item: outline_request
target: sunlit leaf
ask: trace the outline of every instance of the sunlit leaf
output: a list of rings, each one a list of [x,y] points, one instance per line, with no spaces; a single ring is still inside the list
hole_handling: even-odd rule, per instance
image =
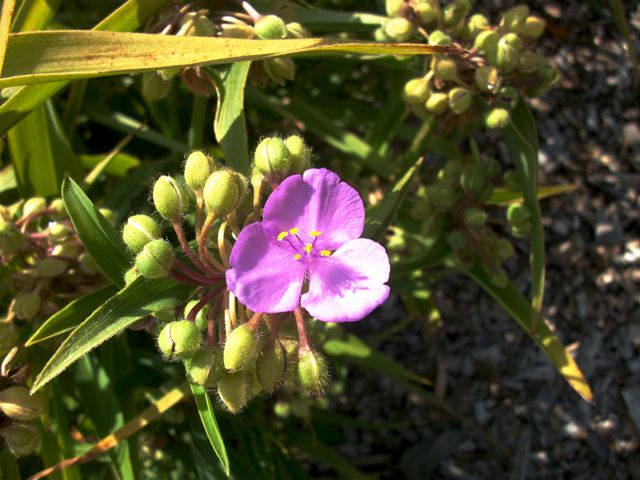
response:
[[[199,385],[191,384],[191,388],[198,410],[199,415],[204,429],[211,445],[214,451],[218,457],[227,476],[230,476],[230,466],[226,448],[217,423],[214,411],[207,390]]]

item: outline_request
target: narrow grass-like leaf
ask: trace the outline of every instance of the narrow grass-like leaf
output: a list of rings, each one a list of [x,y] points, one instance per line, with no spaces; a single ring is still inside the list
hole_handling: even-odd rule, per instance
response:
[[[0,78],[0,87],[12,86],[158,70],[159,69],[263,59],[286,55],[341,53],[364,54],[407,54],[426,55],[436,53],[463,53],[459,48],[406,43],[350,42],[333,39],[312,38],[308,39],[268,40],[238,39],[215,37],[175,36],[135,33],[60,30],[10,34],[7,49],[3,78]]]
[[[230,477],[230,464],[225,445],[217,423],[214,410],[210,400],[209,395],[205,388],[191,383],[191,388],[198,410],[199,416],[207,436],[212,447],[219,459],[223,469],[227,476]]]
[[[515,203],[522,202],[524,198],[522,192],[515,192],[499,187],[494,189],[493,193],[487,203],[490,204],[505,206]],[[559,195],[573,192],[578,188],[578,184],[573,183],[571,184],[562,184],[543,186],[539,186],[537,192],[537,198],[539,200]]]
[[[244,108],[245,87],[251,62],[237,62],[228,67],[216,84],[218,99],[217,108],[214,123],[214,134],[224,153],[227,165],[244,174],[249,175],[248,141]]]
[[[8,133],[8,144],[20,191],[24,197],[35,195],[50,197],[59,195],[60,188],[63,178],[67,174],[78,179],[82,174],[81,166],[77,160],[65,135],[56,112],[52,103],[48,102],[36,109],[20,124],[11,129]]]
[[[633,67],[634,72],[635,86],[640,85],[640,62],[638,56],[638,51],[636,47],[636,43],[631,35],[625,12],[624,6],[621,0],[609,0],[618,29],[622,36],[630,59]]]
[[[0,170],[0,194],[7,191],[17,188],[17,184],[14,167],[11,164]]]
[[[43,30],[49,25],[63,0],[24,0],[21,1],[12,21],[11,27],[11,31],[16,32],[22,32],[38,30]]]
[[[2,74],[2,70],[11,24],[15,7],[16,0],[4,0],[0,12],[0,75]]]
[[[126,152],[121,152],[116,154],[104,169],[103,173],[118,177],[126,177],[130,170],[139,166],[141,161],[136,157]],[[82,165],[87,169],[91,169],[97,166],[100,162],[104,161],[108,154],[87,154],[79,156]]]
[[[0,133],[4,133],[23,118],[31,111],[67,85],[67,82],[53,82],[40,85],[22,87],[4,103],[0,107]],[[169,2],[169,0],[128,0],[96,26],[93,30],[116,31],[132,31],[144,24],[149,18]],[[18,14],[18,19],[26,5],[35,5],[47,10],[43,13],[37,11],[31,12],[21,25],[29,25],[33,23],[30,17],[40,22],[47,19],[50,11],[52,16],[62,0],[25,0]],[[13,31],[22,30],[14,21]],[[43,25],[35,28],[42,29]]]
[[[370,31],[383,25],[388,20],[385,16],[368,13],[334,11],[325,9],[313,8],[308,8],[293,5],[292,12],[295,20],[301,23],[306,27],[314,31],[347,31],[351,32],[358,31]]]
[[[13,479],[20,479],[20,473],[16,457],[7,449],[3,449],[0,453],[0,472],[7,476],[2,478]]]
[[[186,300],[193,287],[183,285],[167,279],[157,280],[147,280],[140,277],[106,302],[96,310],[71,333],[49,360],[37,377],[32,388],[33,393],[38,390],[61,373],[79,358],[99,345],[145,316],[155,311],[173,307]]]
[[[594,399],[591,390],[581,370],[561,342],[537,313],[522,294],[510,283],[505,287],[497,287],[480,266],[463,270],[469,275],[499,303],[501,304],[550,359],[554,366],[574,390],[584,399],[590,402]]]
[[[135,132],[132,132],[125,137],[100,161],[99,161],[85,177],[82,183],[83,188],[87,189],[91,187],[101,174],[106,171],[108,167],[112,164],[123,148],[134,138]]]
[[[204,132],[207,109],[209,99],[206,97],[194,94],[193,99],[193,104],[190,123],[188,133],[188,149],[191,150],[198,148],[202,146],[202,140]]]
[[[62,195],[67,211],[80,238],[102,272],[117,286],[122,286],[124,281],[122,272],[127,270],[131,263],[128,253],[118,233],[112,225],[108,222],[82,190],[72,179],[68,178],[63,182]]]
[[[448,257],[451,252],[451,248],[447,242],[444,235],[438,235],[433,241],[431,245],[418,255],[405,259],[400,260],[392,265],[391,275],[392,280],[405,275],[410,275],[417,270],[424,269],[442,263]]]
[[[71,302],[46,320],[27,341],[24,345],[31,346],[69,332],[73,330],[95,310],[119,291],[114,285],[108,285]]]
[[[381,202],[375,206],[366,223],[363,236],[376,241],[380,241],[390,225],[394,220],[400,206],[404,200],[411,183],[418,171],[422,163],[422,158],[420,158],[414,164],[394,185]]]
[[[543,303],[545,279],[545,255],[544,234],[540,209],[537,195],[538,185],[538,167],[537,132],[532,115],[524,99],[520,99],[517,106],[512,113],[512,121],[504,130],[504,135],[512,157],[523,191],[524,202],[531,213],[531,221],[532,227],[530,235],[530,262],[532,293],[532,304],[535,310],[539,315]]]

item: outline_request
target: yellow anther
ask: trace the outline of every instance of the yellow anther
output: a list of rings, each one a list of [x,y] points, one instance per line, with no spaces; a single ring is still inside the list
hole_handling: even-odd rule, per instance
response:
[[[295,228],[291,228],[289,231],[290,234],[295,235],[300,232],[298,227],[293,227]]]
[[[305,245],[304,249],[307,254],[310,254],[312,250],[313,246],[311,243],[307,243],[309,244]]]
[[[285,231],[283,231],[278,234],[277,239],[279,241],[281,241],[289,235],[289,232]]]
[[[319,237],[323,234],[319,231],[312,231],[308,234],[312,237]]]
[[[301,254],[295,254],[294,257],[297,260],[301,260],[302,257]]]
[[[321,250],[321,253],[320,251],[321,256],[327,257],[331,255],[331,251],[329,250]]]

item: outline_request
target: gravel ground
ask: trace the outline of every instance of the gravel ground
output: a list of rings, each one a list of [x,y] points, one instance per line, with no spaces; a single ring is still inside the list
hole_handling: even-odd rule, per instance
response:
[[[452,276],[435,284],[433,292],[443,319],[443,327],[428,333],[418,322],[387,339],[380,348],[403,364],[436,381],[436,389],[443,399],[465,416],[476,421],[511,453],[505,456],[491,449],[479,435],[442,414],[422,397],[406,391],[389,381],[354,370],[344,396],[338,402],[342,411],[366,422],[395,422],[396,428],[379,431],[345,430],[348,443],[340,448],[357,466],[386,478],[533,478],[640,478],[640,319],[638,306],[640,274],[640,242],[638,234],[640,170],[640,90],[633,83],[633,73],[606,2],[534,2],[531,9],[543,14],[550,24],[545,47],[563,77],[555,89],[533,103],[540,133],[541,184],[576,182],[577,191],[542,202],[547,246],[546,319],[574,354],[596,396],[592,405],[581,400],[559,376],[549,362],[508,315],[466,277]],[[519,259],[508,267],[520,290],[528,293],[527,244],[518,244]],[[368,326],[368,331],[383,330],[400,319],[393,304]],[[640,37],[640,6],[631,11],[631,28],[636,39]],[[495,12],[512,2],[487,2],[477,10]],[[524,477],[517,470],[527,467]]]

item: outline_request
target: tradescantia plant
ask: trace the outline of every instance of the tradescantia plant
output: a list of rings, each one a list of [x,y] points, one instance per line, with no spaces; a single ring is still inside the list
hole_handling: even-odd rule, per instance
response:
[[[545,271],[543,230],[538,199],[567,191],[565,186],[538,186],[537,131],[526,100],[552,88],[558,73],[536,47],[545,22],[523,5],[506,10],[494,25],[467,0],[387,0],[379,12],[342,11],[278,1],[185,3],[162,0],[128,0],[88,31],[104,4],[86,13],[53,1],[4,1],[0,33],[0,128],[6,135],[0,184],[0,250],[9,286],[2,289],[0,400],[0,435],[8,449],[0,455],[3,468],[41,478],[61,470],[78,477],[156,478],[168,474],[194,478],[232,472],[239,478],[304,478],[298,455],[305,452],[347,478],[364,478],[362,473],[299,425],[314,425],[314,411],[328,410],[330,397],[343,391],[350,366],[368,369],[401,383],[459,421],[462,416],[423,387],[429,382],[349,332],[346,324],[379,314],[378,308],[396,309],[399,318],[428,308],[430,269],[462,272],[499,302],[541,349],[576,393],[589,402],[593,394],[577,364],[542,317]],[[505,266],[515,254],[514,237],[528,243],[532,298],[525,297],[512,283]],[[511,164],[496,160],[492,145],[504,140]],[[502,446],[478,426],[461,420],[498,451]],[[104,146],[118,130],[129,134],[106,154]],[[254,465],[260,462],[273,467],[268,475]],[[64,96],[53,96],[69,83]],[[133,436],[152,421],[155,426]]]

